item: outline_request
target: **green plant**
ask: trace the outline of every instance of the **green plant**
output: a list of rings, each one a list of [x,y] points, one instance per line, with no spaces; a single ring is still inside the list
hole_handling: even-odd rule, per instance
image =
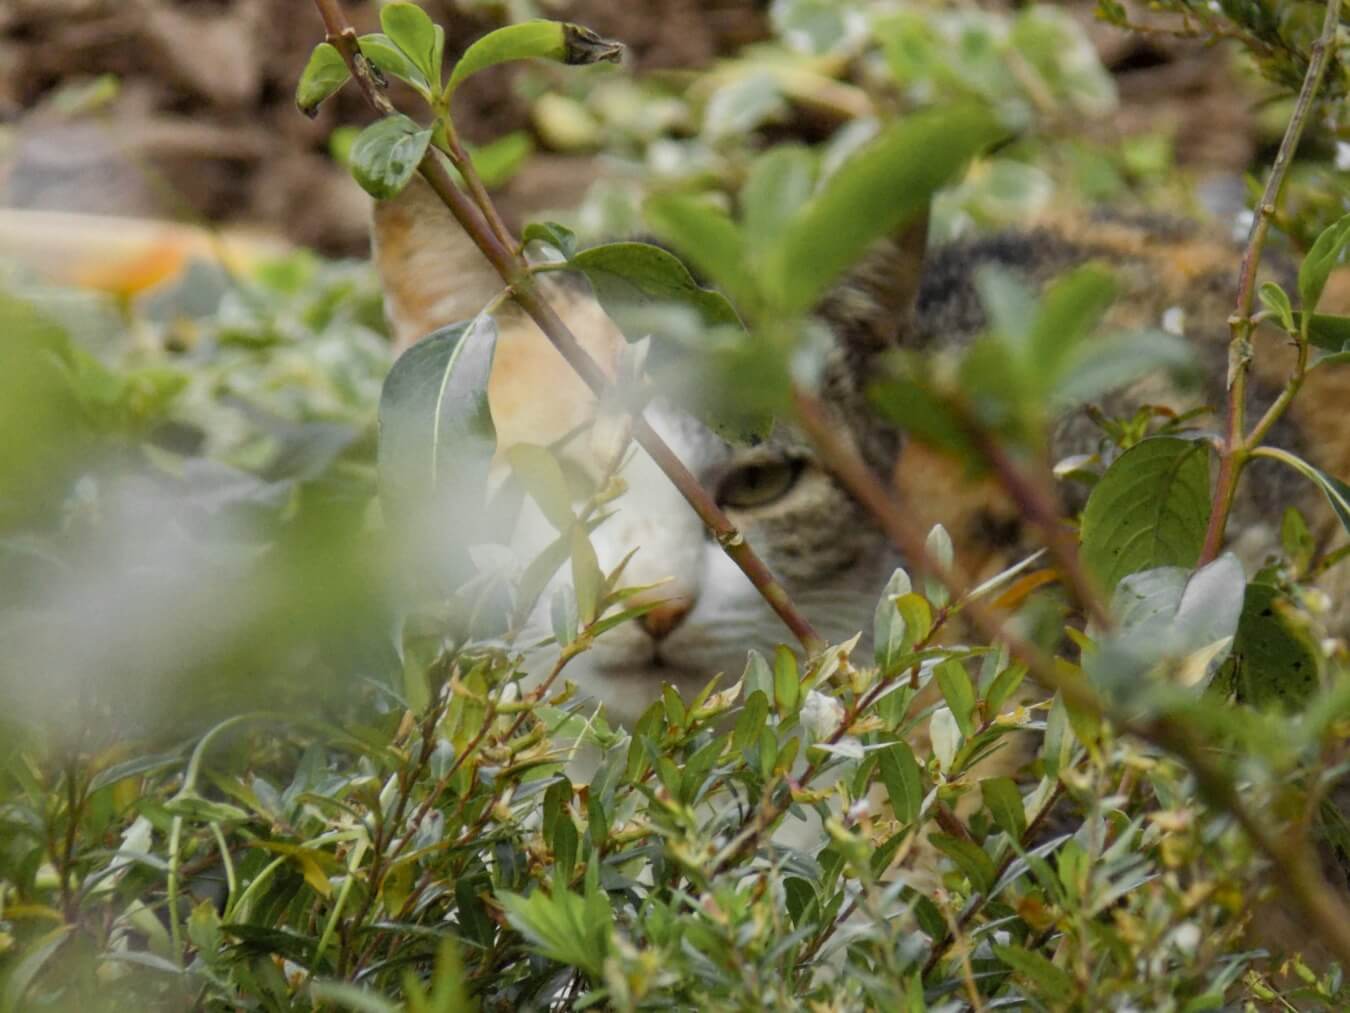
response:
[[[495,439],[484,393],[496,330],[489,313],[425,339],[384,380],[377,461],[373,384],[385,367],[357,278],[295,259],[240,291],[251,312],[222,314],[206,360],[171,382],[128,363],[100,365],[25,301],[6,301],[0,419],[38,419],[44,440],[5,462],[6,558],[23,569],[4,628],[8,695],[71,665],[107,666],[106,677],[9,716],[0,817],[0,1006],[419,1009],[617,1007],[1086,1008],[1206,1009],[1243,1001],[1335,1010],[1347,1001],[1341,970],[1290,956],[1285,977],[1244,936],[1269,876],[1333,958],[1350,961],[1350,916],[1318,866],[1312,836],[1348,847],[1333,793],[1345,765],[1350,688],[1345,651],[1301,634],[1298,597],[1314,594],[1311,553],[1296,518],[1285,522],[1285,564],[1250,581],[1219,547],[1245,459],[1270,456],[1313,480],[1350,530],[1350,490],[1267,439],[1311,368],[1342,368],[1345,321],[1315,311],[1350,229],[1330,226],[1303,259],[1297,300],[1272,284],[1259,297],[1299,350],[1296,370],[1266,416],[1247,427],[1242,402],[1258,262],[1284,176],[1334,47],[1340,4],[1332,2],[1248,248],[1236,314],[1228,428],[1207,442],[1172,432],[1130,441],[1095,483],[1077,534],[1064,526],[1051,484],[1048,435],[1057,409],[1176,359],[1177,345],[1157,336],[1098,337],[1112,283],[1092,267],[1071,273],[1038,297],[992,277],[984,294],[992,326],[946,373],[903,362],[872,391],[876,410],[1001,483],[1045,542],[1074,613],[1023,585],[1024,565],[973,588],[956,572],[948,533],[917,529],[788,361],[809,347],[815,298],[873,242],[921,218],[934,192],[1011,128],[975,96],[901,118],[828,172],[807,149],[779,148],[747,165],[738,219],[694,192],[657,192],[644,205],[649,225],[716,288],[704,287],[671,252],[629,242],[581,249],[557,223],[525,228],[558,256],[526,263],[454,132],[449,98],[472,70],[501,60],[609,58],[614,47],[572,26],[534,22],[487,35],[442,75],[443,34],[415,4],[386,4],[382,35],[356,38],[334,3],[318,2],[330,34],[301,79],[300,105],[309,109],[353,75],[383,117],[351,145],[353,173],[377,197],[394,193],[420,170],[503,277],[503,285],[594,388],[609,385],[552,309],[538,274],[579,272],[630,339],[656,333],[670,370],[700,369],[705,421],[735,436],[790,417],[905,555],[876,608],[870,660],[852,643],[827,646],[699,484],[636,416],[633,431],[800,642],[749,662],[734,687],[713,681],[693,700],[669,690],[625,731],[574,699],[566,667],[615,625],[650,608],[617,570],[601,573],[588,538],[617,491],[605,482],[576,498],[547,448],[515,448],[508,463],[559,536],[502,594],[503,577],[461,555],[415,567],[371,530],[403,532],[426,555],[428,527],[477,512]],[[118,648],[128,620],[54,636],[30,613],[77,611],[87,545],[153,545],[124,515],[140,509],[158,534],[196,519],[149,579],[107,589],[133,598],[162,583],[167,656]],[[570,563],[573,590],[553,607],[553,668],[526,690],[517,627],[554,571]],[[145,684],[142,696],[192,696],[192,713],[160,720],[115,677],[135,665],[179,680]],[[824,46],[855,44],[831,28],[831,5],[779,4],[779,16]],[[430,126],[391,110],[373,68],[411,83],[431,109]],[[218,482],[185,471],[182,428],[194,419]],[[1320,676],[1294,687],[1266,657],[1299,651]],[[996,750],[1025,751],[1022,784],[980,766]],[[589,784],[573,783],[566,763],[579,748],[600,755]],[[204,570],[221,593],[173,610]],[[765,382],[749,404],[734,378],[749,362]],[[780,832],[807,815],[821,831],[793,845]],[[132,458],[125,474],[99,474],[109,445]],[[347,353],[287,359],[303,342]],[[147,474],[166,487],[163,501],[138,495]],[[289,367],[305,376],[297,390],[272,381]],[[244,399],[242,432],[219,421]],[[259,672],[274,706],[258,710]],[[1235,640],[1272,648],[1228,654]]]

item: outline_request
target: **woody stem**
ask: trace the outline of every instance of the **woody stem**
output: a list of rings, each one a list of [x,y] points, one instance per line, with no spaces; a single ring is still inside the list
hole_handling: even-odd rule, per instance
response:
[[[1246,433],[1245,409],[1247,380],[1252,358],[1251,340],[1257,275],[1269,228],[1295,154],[1335,48],[1342,0],[1328,0],[1320,35],[1312,45],[1307,71],[1266,185],[1255,212],[1241,266],[1234,314],[1228,319],[1231,329],[1226,431],[1220,451],[1220,465],[1210,517],[1199,562],[1202,566],[1216,558],[1222,546],[1227,521],[1236,493],[1237,484],[1252,447],[1260,441],[1292,399],[1302,380],[1301,370],[1297,373],[1287,397],[1280,398],[1249,438]]]
[[[496,232],[485,212],[457,187],[434,152],[429,150],[418,170],[514,294],[514,298],[597,397],[607,396],[611,384],[598,363],[590,356],[544,296],[523,258]],[[633,438],[673,483],[729,557],[736,564],[809,655],[826,645],[783,587],[707,491],[639,412],[633,416]],[[340,52],[369,103],[383,114],[394,111],[361,55],[356,34],[336,0],[314,0],[327,32],[327,41]],[[468,181],[476,178],[467,157],[457,167]],[[491,205],[480,183],[469,187]]]

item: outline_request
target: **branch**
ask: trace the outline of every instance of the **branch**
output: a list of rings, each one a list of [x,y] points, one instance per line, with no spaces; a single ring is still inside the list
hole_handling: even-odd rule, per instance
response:
[[[429,150],[418,170],[510,288],[514,298],[597,397],[604,398],[609,393],[609,380],[547,301],[523,259],[500,238],[487,217],[454,183],[436,154]],[[673,483],[725,551],[810,655],[827,646],[794,604],[788,594],[714,500],[639,412],[633,416],[633,437]],[[394,110],[375,80],[357,44],[357,36],[335,0],[314,0],[326,27],[327,39],[341,54],[370,104],[384,114]],[[474,174],[467,158],[459,168],[468,181]]]
[[[1252,309],[1255,297],[1257,275],[1268,232],[1289,170],[1331,58],[1335,50],[1342,0],[1328,0],[1320,36],[1312,45],[1308,67],[1295,106],[1252,223],[1241,267],[1234,314],[1230,319],[1229,371],[1226,438],[1220,452],[1220,467],[1211,513],[1198,566],[1206,564],[1218,557],[1239,479],[1253,442],[1245,436],[1246,383],[1252,356],[1250,338],[1253,328]],[[1288,405],[1301,382],[1301,375],[1291,383],[1287,398],[1282,396],[1253,435],[1262,438]]]
[[[1119,730],[1151,742],[1181,759],[1192,772],[1204,796],[1229,813],[1271,862],[1274,873],[1341,962],[1350,966],[1350,908],[1324,879],[1315,854],[1304,839],[1283,837],[1266,827],[1248,808],[1235,782],[1193,741],[1189,731],[1170,716],[1144,722],[1114,712],[1089,684],[1064,674],[1042,650],[1007,630],[1001,617],[981,600],[970,599],[963,609],[975,627],[991,641],[1002,640],[1014,658],[1026,665],[1030,677],[1048,691],[1061,693],[1068,705],[1113,722]],[[903,554],[947,587],[955,599],[964,591],[956,575],[938,563],[927,550],[924,535],[848,443],[837,435],[817,399],[799,389],[793,395],[803,427],[823,460],[843,485],[868,509]]]

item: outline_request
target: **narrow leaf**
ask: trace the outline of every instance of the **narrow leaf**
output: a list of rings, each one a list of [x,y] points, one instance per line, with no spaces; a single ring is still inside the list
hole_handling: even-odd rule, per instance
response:
[[[486,390],[496,344],[496,326],[490,317],[482,316],[433,333],[403,354],[390,370],[381,393],[379,463],[381,497],[396,526],[442,566],[457,558],[483,523],[483,494],[497,441]]]
[[[583,625],[589,625],[597,619],[604,578],[596,554],[585,528],[578,524],[572,530],[571,563],[579,618]]]
[[[888,582],[875,611],[873,637],[875,662],[883,674],[887,673],[898,659],[907,653],[914,640],[913,634],[906,635],[909,628],[896,605],[899,598],[910,593],[912,588],[910,579],[904,569],[897,569]]]
[[[963,736],[968,738],[973,735],[976,729],[974,718],[974,712],[976,700],[974,689],[968,673],[960,661],[953,659],[942,662],[937,667],[934,675]]]
[[[1014,840],[1020,840],[1026,829],[1025,810],[1021,794],[1013,780],[1008,777],[986,778],[980,782],[982,796],[985,806],[993,817],[996,825]]]
[[[1261,447],[1255,452],[1257,456],[1269,457],[1282,462],[1302,474],[1321,489],[1346,531],[1350,533],[1350,485],[1322,471],[1296,455],[1276,447]]]
[[[1041,994],[1057,1003],[1066,1003],[1073,997],[1075,990],[1072,978],[1043,955],[1039,953],[1014,944],[1002,945],[994,944],[992,948],[998,959],[1011,968],[1018,976],[1035,985]]]
[[[1346,215],[1325,229],[1319,236],[1309,251],[1299,269],[1298,282],[1302,311],[1314,312],[1331,272],[1341,259],[1350,240],[1350,215]]]
[[[902,741],[898,741],[878,754],[878,759],[880,774],[896,818],[902,823],[912,823],[917,819],[922,805],[923,791],[921,771],[910,746]]]
[[[961,872],[969,880],[974,891],[986,895],[996,881],[996,870],[992,861],[982,848],[971,841],[944,834],[931,834],[929,840],[937,849],[951,858]]]
[[[780,645],[776,648],[774,671],[774,692],[779,714],[786,717],[796,713],[800,699],[800,679],[795,656],[787,647]]]

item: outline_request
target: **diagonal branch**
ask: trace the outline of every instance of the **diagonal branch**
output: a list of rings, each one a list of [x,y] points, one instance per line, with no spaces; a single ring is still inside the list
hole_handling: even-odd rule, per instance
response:
[[[497,235],[485,214],[454,183],[435,153],[429,150],[418,170],[510,288],[513,297],[598,398],[609,394],[609,380],[548,302],[524,260]],[[633,438],[669,478],[720,545],[809,654],[821,650],[825,644],[782,586],[703,486],[639,412],[633,416]],[[359,50],[356,34],[336,0],[313,0],[326,25],[327,39],[342,55],[368,102],[384,115],[394,110]],[[472,166],[464,165],[464,173],[472,173]]]

